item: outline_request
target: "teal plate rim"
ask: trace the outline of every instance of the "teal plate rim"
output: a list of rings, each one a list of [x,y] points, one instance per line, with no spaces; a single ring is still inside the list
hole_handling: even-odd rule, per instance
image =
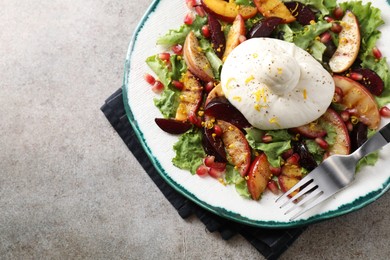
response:
[[[382,186],[382,187],[341,206],[337,209],[319,214],[306,219],[286,222],[268,221],[255,220],[244,217],[237,213],[229,211],[223,208],[213,206],[199,199],[179,184],[172,179],[170,177],[153,154],[147,144],[130,108],[128,97],[130,85],[131,85],[128,80],[130,74],[131,56],[134,51],[134,46],[138,36],[142,29],[150,14],[154,12],[158,6],[160,0],[154,0],[148,8],[135,29],[129,44],[124,66],[124,71],[122,91],[123,91],[123,101],[126,113],[132,127],[138,139],[153,165],[157,171],[166,182],[179,193],[203,208],[217,215],[236,222],[256,227],[269,228],[291,228],[304,226],[326,220],[353,212],[366,206],[373,202],[383,195],[390,187],[390,176],[386,181]]]

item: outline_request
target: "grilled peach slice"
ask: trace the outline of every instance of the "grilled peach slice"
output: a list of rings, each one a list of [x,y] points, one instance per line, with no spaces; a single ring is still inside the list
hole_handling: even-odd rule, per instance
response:
[[[327,152],[329,155],[338,154],[345,155],[350,153],[350,146],[351,146],[350,142],[349,133],[344,122],[338,114],[333,109],[329,108],[328,108],[326,112],[320,117],[321,124],[327,124],[331,125],[336,132],[336,139],[333,145],[329,146],[328,150],[327,148]]]
[[[202,96],[203,88],[199,81],[197,79],[191,72],[187,70],[182,79],[184,86],[180,94],[180,102],[176,114],[175,119],[179,121],[187,121],[191,115],[195,115],[200,105],[202,100]]]
[[[305,125],[297,127],[290,129],[292,132],[297,133],[303,136],[314,139],[314,138],[318,137],[322,137],[326,135],[326,130],[322,127],[316,122],[312,122]]]
[[[286,23],[290,23],[296,20],[296,19],[291,13],[284,3],[282,1],[278,0],[254,0],[254,2],[259,12],[263,14],[263,16],[268,17],[279,17],[283,19],[285,24]]]
[[[232,124],[222,120],[217,120],[217,124],[221,127],[222,131],[221,137],[226,151],[228,155],[227,158],[230,163],[236,167],[241,176],[245,177],[250,167],[251,155],[251,151],[248,143],[243,132],[238,128]]]
[[[209,61],[206,57],[199,44],[199,42],[194,32],[192,30],[187,36],[183,48],[183,56],[189,70],[203,81],[207,82],[215,80],[213,73],[212,68]]]
[[[242,16],[241,15],[237,15],[228,33],[225,50],[221,61],[225,61],[227,57],[235,47],[237,47],[240,43],[240,38],[244,36],[245,36],[246,32],[245,26],[245,22]]]
[[[356,111],[353,115],[357,117],[361,122],[367,125],[371,129],[377,129],[379,126],[381,118],[379,112],[378,106],[374,98],[370,92],[363,86],[359,83],[347,77],[342,76],[338,75],[334,75],[333,77],[335,84],[335,86],[340,88],[343,92],[343,96],[341,102],[342,105],[351,110]]]
[[[360,31],[358,21],[355,15],[351,11],[347,10],[344,15],[341,21],[342,29],[339,35],[339,44],[335,52],[329,61],[329,65],[331,70],[335,73],[340,73],[346,71],[353,64],[357,57],[359,52],[361,39]]]
[[[218,83],[208,94],[206,98],[204,106],[206,107],[209,102],[213,99],[219,97],[223,97],[225,96],[223,92],[222,87],[220,83]]]
[[[272,174],[269,163],[265,154],[263,153],[256,157],[251,164],[249,172],[247,176],[247,184],[248,190],[253,200],[259,200],[262,194],[266,188],[271,178]]]
[[[284,192],[284,193],[291,189],[292,187],[300,181],[301,180],[295,177],[290,177],[282,174],[278,176],[278,182],[282,192]],[[290,194],[289,197],[292,197],[300,191],[298,190],[296,190]]]
[[[215,0],[202,0],[201,2],[203,7],[205,11],[214,15],[218,18],[224,21],[229,22],[233,22],[237,15],[241,15],[245,20],[250,18],[256,15],[258,11],[256,7],[246,6],[237,5],[233,1]]]
[[[292,164],[284,164],[281,169],[281,174],[286,176],[291,177],[298,178],[298,179],[302,178],[302,169],[300,166]]]

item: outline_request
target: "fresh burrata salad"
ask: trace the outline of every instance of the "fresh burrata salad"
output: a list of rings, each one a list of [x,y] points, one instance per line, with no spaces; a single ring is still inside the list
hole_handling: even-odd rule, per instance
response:
[[[339,3],[335,0],[307,0],[291,1],[269,0],[185,0],[189,11],[183,15],[183,23],[162,35],[156,43],[167,50],[150,57],[145,60],[152,71],[145,73],[145,79],[156,94],[154,101],[162,116],[154,120],[162,130],[170,134],[178,135],[178,141],[174,146],[175,156],[171,162],[177,167],[206,178],[214,178],[223,185],[234,185],[239,195],[258,201],[264,192],[280,193],[288,190],[325,159],[334,154],[349,154],[355,150],[379,129],[382,117],[390,117],[390,109],[385,105],[390,103],[390,78],[389,67],[376,44],[381,34],[378,28],[384,23],[380,10],[369,3],[354,1]],[[359,167],[376,162],[378,155],[374,153],[361,160]]]

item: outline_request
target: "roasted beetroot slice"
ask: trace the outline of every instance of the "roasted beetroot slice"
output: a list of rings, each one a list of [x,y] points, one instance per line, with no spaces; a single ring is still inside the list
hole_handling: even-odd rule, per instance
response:
[[[323,61],[325,62],[329,62],[330,59],[336,51],[337,49],[337,47],[332,40],[328,40],[330,41],[324,43],[324,44],[326,47],[326,48],[323,55]]]
[[[351,148],[351,152],[352,152],[359,148],[367,139],[368,130],[368,126],[361,122],[359,122],[352,128],[354,129],[350,132]]]
[[[293,142],[293,148],[294,152],[298,154],[300,159],[299,160],[299,164],[303,167],[309,171],[310,171],[317,167],[317,163],[313,156],[309,151],[304,141],[295,141],[297,142]]]
[[[240,111],[236,108],[224,97],[217,97],[213,99],[212,99],[206,106],[204,111],[205,115],[214,117],[214,118],[222,120],[230,123],[236,126],[241,129],[252,126],[250,124]]]
[[[227,161],[225,148],[223,143],[221,137],[212,134],[214,133],[213,129],[209,129],[205,127],[202,131],[202,145],[204,150],[207,155],[210,155],[215,156],[215,161],[220,162],[225,162]]]
[[[212,45],[215,52],[219,58],[222,58],[225,48],[226,41],[225,36],[221,28],[221,25],[217,18],[215,17],[211,14],[209,14],[208,17],[208,23],[210,31],[210,36]]]
[[[290,11],[294,17],[296,17],[297,20],[300,24],[305,25],[309,25],[311,21],[315,21],[316,20],[315,13],[307,6],[301,3],[293,1],[294,2],[286,2],[284,3],[286,6]]]
[[[382,93],[384,89],[384,83],[383,81],[376,72],[367,68],[357,68],[352,70],[351,71],[351,72],[360,74],[363,76],[361,81],[360,79],[359,83],[360,83],[368,89],[372,94],[376,96],[380,96]]]
[[[247,37],[249,38],[268,37],[269,37],[278,25],[283,23],[284,19],[277,17],[269,17],[262,20],[261,20],[254,25],[248,33]]]
[[[155,118],[155,121],[158,126],[164,131],[171,134],[180,134],[184,133],[189,130],[192,126],[192,124],[188,122],[185,122],[174,119],[160,118]]]

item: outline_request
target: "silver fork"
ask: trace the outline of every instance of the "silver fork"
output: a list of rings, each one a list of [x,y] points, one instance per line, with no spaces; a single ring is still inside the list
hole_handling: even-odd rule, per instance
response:
[[[289,219],[292,220],[319,204],[354,181],[356,165],[361,158],[370,153],[378,150],[390,142],[390,123],[389,123],[381,129],[364,143],[363,145],[350,155],[332,155],[325,160],[316,168],[290,189],[276,200],[281,209],[286,209],[285,215],[286,215],[295,211],[295,214]],[[290,198],[287,197],[297,189],[300,189],[298,193]],[[288,208],[286,207],[292,205]]]

